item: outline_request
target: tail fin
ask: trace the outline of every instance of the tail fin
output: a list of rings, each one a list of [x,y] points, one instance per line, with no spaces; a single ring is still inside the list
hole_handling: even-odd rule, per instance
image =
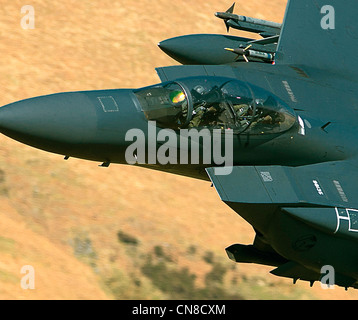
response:
[[[226,13],[230,13],[233,14],[235,6],[235,1],[232,6],[226,11]],[[224,21],[227,29],[227,32],[229,32],[230,28],[229,23],[228,25],[227,20]]]
[[[234,12],[235,2],[234,2],[232,6],[225,12],[229,13],[233,13]]]
[[[322,69],[333,72],[354,74],[356,80],[358,76],[358,21],[357,17],[358,7],[358,0],[288,0],[283,26],[276,56],[276,64],[303,65],[314,68]]]

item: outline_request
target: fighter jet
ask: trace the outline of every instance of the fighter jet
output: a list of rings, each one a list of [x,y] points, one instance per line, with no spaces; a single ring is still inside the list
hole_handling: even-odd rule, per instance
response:
[[[210,181],[223,201],[254,227],[256,235],[252,245],[233,244],[226,249],[229,258],[239,263],[253,263],[273,266],[272,275],[308,281],[312,284],[328,275],[321,270],[334,270],[333,285],[358,288],[358,153],[358,54],[358,22],[356,15],[358,4],[356,0],[330,0],[328,6],[325,0],[289,0],[282,24],[233,14],[234,6],[225,12],[217,13],[218,18],[224,20],[226,27],[257,33],[261,39],[221,35],[189,35],[166,40],[159,44],[160,48],[184,65],[157,68],[160,83],[145,88],[105,90],[61,93],[18,101],[0,108],[0,131],[7,136],[34,147],[65,156],[97,161],[106,168],[112,163],[135,165]]]

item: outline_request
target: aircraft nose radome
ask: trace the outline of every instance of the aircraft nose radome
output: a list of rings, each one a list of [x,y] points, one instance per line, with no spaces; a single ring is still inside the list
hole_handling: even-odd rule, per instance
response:
[[[0,108],[0,132],[22,142],[26,142],[31,139],[44,139],[50,141],[58,141],[70,143],[80,143],[88,130],[93,127],[91,113],[93,113],[90,102],[85,95],[78,93],[65,93],[28,99],[13,103]]]

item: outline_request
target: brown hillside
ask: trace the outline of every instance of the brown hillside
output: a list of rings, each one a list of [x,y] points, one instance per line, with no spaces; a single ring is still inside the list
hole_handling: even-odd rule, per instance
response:
[[[306,282],[293,286],[289,280],[277,278],[269,274],[269,268],[252,265],[235,266],[226,256],[224,248],[234,243],[251,243],[254,236],[252,228],[224,204],[209,183],[134,167],[113,165],[107,169],[99,168],[96,163],[73,159],[66,162],[60,157],[22,145],[1,135],[0,155],[0,299],[166,299],[175,297],[175,289],[166,287],[155,275],[166,276],[177,275],[192,285],[190,275],[195,275],[195,293],[205,286],[205,297],[212,298],[212,290],[234,298],[265,299],[356,299],[358,293],[339,289],[324,291],[317,284],[312,290]],[[31,4],[35,10],[35,30],[23,30],[20,25],[22,6],[29,3],[21,0],[4,0],[0,8],[0,86],[2,90],[0,105],[35,96],[66,91],[143,86],[159,82],[154,67],[176,64],[156,47],[159,41],[175,36],[193,33],[226,33],[223,23],[214,17],[214,11],[225,11],[232,3],[228,1],[209,0],[201,1],[138,0],[134,2],[127,0],[116,1],[102,0],[82,1],[66,0],[56,1],[32,0]],[[235,12],[279,22],[283,19],[286,0],[263,1],[253,0],[239,2]],[[35,290],[25,290],[20,287],[21,269],[25,265],[32,265],[35,270]]]

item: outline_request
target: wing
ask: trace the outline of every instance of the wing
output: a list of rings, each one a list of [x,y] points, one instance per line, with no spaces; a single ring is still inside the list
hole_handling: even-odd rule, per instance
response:
[[[280,210],[312,227],[331,234],[347,235],[358,239],[358,190],[356,186],[358,179],[358,166],[356,162],[342,160],[298,167],[272,166],[236,166],[229,170],[227,175],[216,175],[214,168],[208,168],[207,172],[221,199],[253,225],[256,229],[264,231],[267,221],[271,218],[274,211]],[[246,209],[252,207],[255,211],[257,207],[267,208],[266,213],[262,213],[259,218],[251,215],[245,216],[245,211],[241,211],[243,207]],[[342,219],[346,221],[349,217],[349,228],[342,227]]]
[[[215,175],[215,170],[211,168],[207,169],[209,175],[223,201],[250,204],[264,204],[277,205],[281,207],[289,206],[336,207],[343,207],[358,208],[358,189],[355,182],[358,181],[358,167],[354,162],[342,160],[298,167],[274,166],[235,166],[230,174],[226,175]]]
[[[272,166],[237,166],[228,171],[228,175],[216,175],[214,168],[208,168],[207,172],[222,200],[252,225],[256,232],[256,237],[253,245],[247,246],[236,244],[226,249],[230,259],[242,263],[256,263],[278,267],[271,272],[279,276],[310,281],[316,281],[320,279],[320,275],[315,268],[306,266],[307,260],[302,259],[301,253],[309,250],[317,241],[328,244],[327,249],[318,248],[313,257],[326,255],[333,261],[340,261],[342,251],[333,248],[342,240],[344,244],[342,248],[347,249],[347,239],[351,239],[353,244],[358,238],[358,190],[356,186],[358,179],[358,166],[356,162],[345,160],[298,167]],[[346,287],[352,286],[357,287],[356,278],[340,270],[336,275],[337,284]],[[290,243],[287,252],[278,243],[285,242]],[[344,264],[344,269],[349,267],[350,261]],[[333,250],[332,255],[329,248]]]
[[[357,78],[358,64],[358,57],[357,53],[358,41],[358,20],[356,16],[358,9],[358,0],[332,0],[327,2],[326,0],[289,0],[286,11],[276,56],[276,64],[305,65],[314,68],[322,69],[336,73],[347,73]]]

